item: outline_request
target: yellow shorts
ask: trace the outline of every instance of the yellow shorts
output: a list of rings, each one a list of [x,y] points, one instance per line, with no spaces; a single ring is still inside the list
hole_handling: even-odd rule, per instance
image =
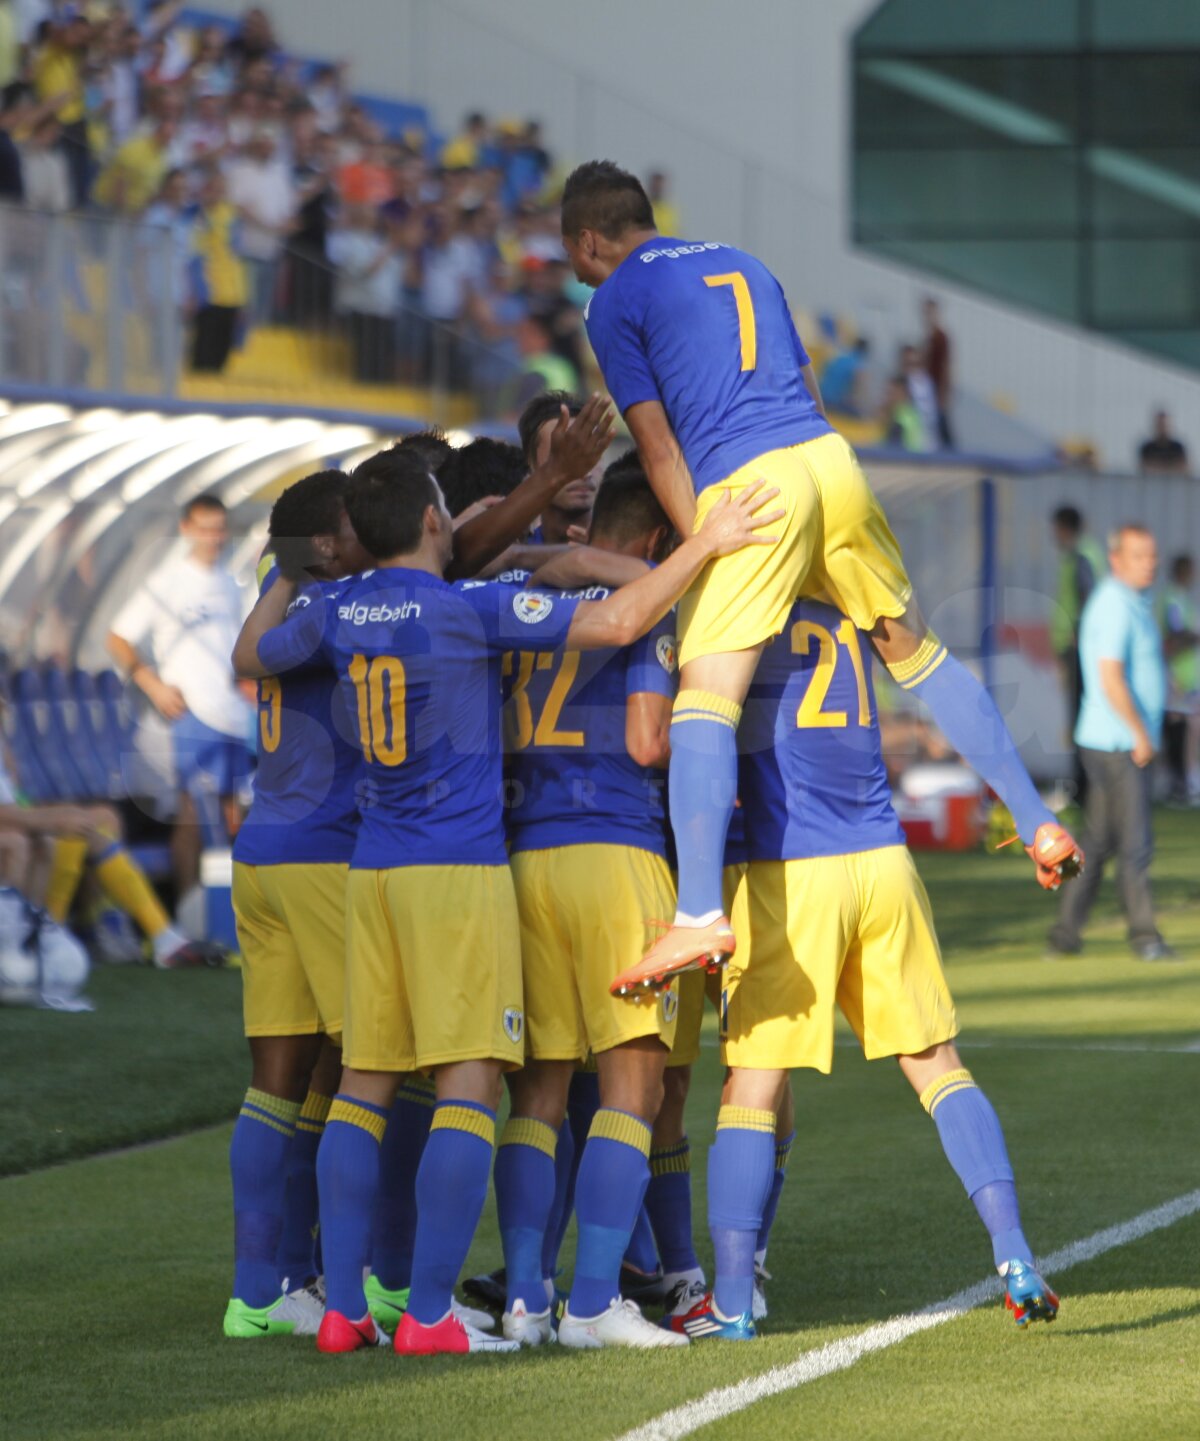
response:
[[[342,1030],[345,964],[345,913],[348,866],[344,864],[288,864],[257,866],[234,862],[232,896],[239,942],[243,956],[244,1026],[246,1036],[304,1035],[325,1032],[336,1035]]]
[[[748,650],[780,634],[797,595],[827,600],[867,631],[880,616],[901,616],[913,595],[898,544],[849,444],[838,434],[831,433],[789,448],[769,452],[699,494],[695,529],[725,490],[735,494],[759,478],[781,492],[768,508],[784,508],[785,516],[771,528],[778,541],[770,547],[753,545],[711,561],[679,603],[679,665],[706,655]]]
[[[669,922],[675,911],[675,892],[665,860],[651,852],[622,845],[588,844],[515,853],[511,862],[517,897],[528,1028],[528,1051],[533,1060],[583,1060],[590,1051],[600,1053],[631,1040],[657,1035],[669,1047],[674,1041],[679,998],[672,988],[655,1001],[636,1003],[611,996],[608,986],[620,972],[641,959],[654,938],[653,921]]]
[[[346,1011],[343,1049],[345,1064],[361,1071],[412,1071],[465,1060],[496,1059],[512,1070],[524,1061],[524,1023],[518,919],[511,875],[508,866],[456,865],[349,871],[346,918]]]
[[[727,972],[722,1009],[722,1059],[726,1065],[758,1069],[812,1068],[828,1074],[832,1063],[835,1002],[857,1035],[867,1058],[918,1053],[957,1035],[957,1018],[945,979],[927,895],[906,847],[896,846],[845,856],[750,864],[747,911],[752,953],[743,955],[740,931],[737,955]]]
[[[719,1015],[724,991],[722,972],[710,975],[703,971],[686,972],[675,981],[673,987],[680,994],[674,1047],[667,1062],[668,1068],[693,1065],[699,1056],[706,998]],[[747,918],[747,866],[743,864],[727,865],[723,871],[723,903],[738,940],[738,958],[744,962],[749,953],[749,930]]]

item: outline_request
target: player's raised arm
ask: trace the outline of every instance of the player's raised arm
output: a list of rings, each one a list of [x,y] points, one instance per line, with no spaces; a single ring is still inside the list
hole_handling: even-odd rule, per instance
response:
[[[632,643],[667,613],[713,557],[729,554],[752,544],[772,545],[777,537],[763,532],[783,517],[782,509],[765,509],[778,494],[777,488],[765,490],[759,481],[734,498],[722,499],[709,513],[700,529],[654,570],[600,602],[581,602],[575,611],[565,642],[566,649],[579,650],[626,646]]]
[[[232,663],[235,674],[242,679],[259,679],[277,672],[277,667],[267,666],[259,656],[259,643],[267,632],[282,624],[298,589],[296,580],[280,576],[266,592],[260,595],[240,631],[232,655]]]
[[[696,498],[693,480],[663,405],[658,401],[642,401],[629,407],[625,414],[625,419],[637,447],[644,469],[657,498],[681,536],[690,535],[694,526],[696,511]]]
[[[594,393],[572,421],[565,405],[552,436],[549,456],[510,495],[455,530],[453,556],[446,573],[448,579],[474,577],[509,544],[525,533],[548,503],[566,485],[587,476],[603,456],[615,433],[611,403],[604,397]]]
[[[531,589],[546,588],[568,590],[594,584],[615,588],[631,583],[649,573],[649,563],[637,557],[588,545],[576,545],[560,549],[535,571],[530,582]]]

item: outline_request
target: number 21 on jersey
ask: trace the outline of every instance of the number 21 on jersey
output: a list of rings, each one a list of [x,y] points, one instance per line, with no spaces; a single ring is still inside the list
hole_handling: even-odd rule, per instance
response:
[[[818,647],[817,660],[804,695],[797,710],[796,725],[800,728],[844,728],[850,723],[847,711],[825,711],[824,704],[834,677],[839,657],[839,644],[848,652],[855,678],[858,704],[857,724],[863,728],[871,724],[869,696],[858,630],[849,618],[842,621],[835,634],[822,625],[808,621],[798,621],[791,627],[790,642],[793,654],[809,656],[814,640]]]

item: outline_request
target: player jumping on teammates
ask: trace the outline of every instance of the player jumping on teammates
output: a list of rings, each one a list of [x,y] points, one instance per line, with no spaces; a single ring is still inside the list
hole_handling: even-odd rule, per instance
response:
[[[709,1217],[716,1264],[714,1291],[687,1316],[666,1322],[693,1337],[752,1338],[756,1248],[776,1169],[776,1114],[790,1069],[807,1066],[828,1074],[832,1064],[835,1004],[843,1010],[869,1059],[893,1055],[936,1125],[945,1153],[992,1237],[994,1262],[1006,1285],[1008,1306],[1019,1325],[1054,1319],[1060,1303],[1038,1272],[1022,1229],[1014,1180],[999,1119],[952,1044],[959,1027],[943,971],[929,903],[895,815],[882,754],[864,631],[829,605],[800,599],[790,611],[784,635],[768,647],[749,692],[741,740],[740,790],[750,859],[744,913],[752,943],[744,970],[739,956],[727,972],[722,1008],[722,1059],[729,1068],[709,1161]]]
[[[649,199],[638,180],[608,160],[580,165],[567,180],[562,201],[562,238],[578,279],[596,288],[585,313],[588,335],[614,401],[628,424],[655,492],[681,534],[688,534],[718,500],[758,478],[778,487],[787,515],[777,544],[715,561],[679,605],[680,683],[671,729],[669,805],[679,856],[676,921],[628,978],[638,984],[733,955],[736,942],[722,903],[721,870],[725,836],[736,792],[736,734],[743,702],[764,644],[782,631],[796,594],[826,595],[866,633],[898,682],[925,701],[948,740],[1010,804],[1021,840],[1033,858],[1040,883],[1052,889],[1081,866],[1080,849],[1038,797],[991,697],[928,629],[915,602],[897,543],[847,443],[827,424],[816,382],[778,282],[759,260],[726,244],[660,238]]]
[[[281,583],[259,601],[240,635],[234,663],[243,676],[275,675],[320,660],[338,670],[355,726],[368,777],[347,895],[345,1068],[317,1159],[328,1305],[316,1343],[325,1352],[382,1344],[363,1289],[384,1130],[400,1072],[433,1071],[438,1098],[417,1179],[417,1226],[410,1294],[394,1340],[401,1355],[517,1348],[466,1325],[451,1310],[452,1293],[486,1197],[501,1071],[519,1067],[524,1057],[524,1014],[516,905],[504,842],[499,709],[502,658],[509,651],[605,648],[629,644],[662,617],[713,555],[768,539],[755,533],[779,517],[762,511],[772,492],[750,491],[718,508],[699,532],[650,575],[600,603],[560,599],[496,584],[449,585],[443,578],[456,538],[436,482],[414,456],[375,457],[348,486],[346,512],[377,566],[330,605],[310,604],[283,620],[290,597]],[[618,1226],[627,1200],[605,1195],[597,1225]]]

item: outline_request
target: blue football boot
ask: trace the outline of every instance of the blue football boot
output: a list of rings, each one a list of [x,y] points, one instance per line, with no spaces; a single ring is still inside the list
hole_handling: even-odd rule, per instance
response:
[[[1004,1278],[1006,1287],[1005,1305],[1020,1328],[1037,1321],[1052,1322],[1056,1317],[1061,1303],[1032,1264],[1013,1259],[1009,1264]]]

